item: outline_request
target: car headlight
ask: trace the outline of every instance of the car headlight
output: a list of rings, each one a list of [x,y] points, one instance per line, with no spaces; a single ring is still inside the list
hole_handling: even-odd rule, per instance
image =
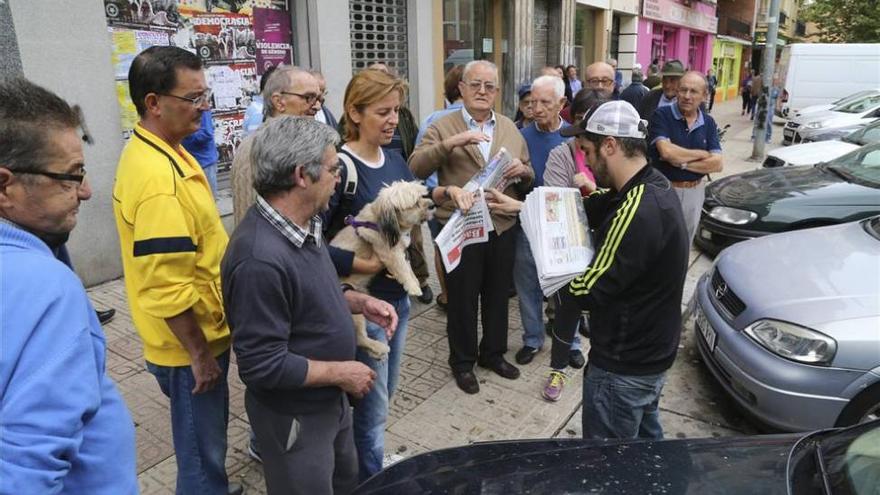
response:
[[[793,324],[774,320],[765,319],[756,321],[744,329],[745,333],[768,350],[784,358],[807,364],[826,365],[830,364],[834,357],[837,349],[837,344],[834,339],[817,331]]]
[[[745,210],[722,206],[718,206],[709,211],[709,216],[721,222],[736,225],[743,225],[754,221],[758,218],[757,214],[751,211]]]
[[[823,127],[823,121],[815,121],[813,122],[807,123],[804,127],[807,129],[819,129]]]

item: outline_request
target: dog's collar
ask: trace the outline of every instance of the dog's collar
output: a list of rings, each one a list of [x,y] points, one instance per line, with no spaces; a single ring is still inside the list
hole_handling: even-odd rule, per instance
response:
[[[368,228],[377,232],[380,230],[378,225],[374,222],[362,221],[357,221],[353,215],[347,215],[344,219],[344,224],[348,226],[352,226],[356,230],[361,227]]]

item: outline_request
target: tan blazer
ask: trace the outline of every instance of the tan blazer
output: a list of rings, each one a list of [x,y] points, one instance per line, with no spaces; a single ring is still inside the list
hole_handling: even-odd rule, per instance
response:
[[[455,111],[441,118],[431,124],[410,157],[409,162],[410,169],[417,178],[424,179],[437,170],[439,186],[451,185],[462,186],[487,165],[477,144],[454,148],[451,152],[441,142],[452,136],[468,130],[461,111]],[[508,117],[495,113],[496,122],[489,157],[493,156],[504,146],[513,158],[518,158],[529,167],[531,175],[520,182],[507,188],[504,193],[521,200],[534,179],[534,171],[531,169],[527,145],[519,130]],[[492,218],[498,234],[502,233],[515,225],[516,216],[493,213]],[[449,199],[439,204],[435,214],[440,223],[444,224],[455,209],[454,203]]]
[[[231,181],[233,201],[233,227],[237,226],[248,210],[256,201],[256,192],[253,186],[253,169],[250,155],[254,134],[250,134],[240,144],[234,155],[231,170]]]

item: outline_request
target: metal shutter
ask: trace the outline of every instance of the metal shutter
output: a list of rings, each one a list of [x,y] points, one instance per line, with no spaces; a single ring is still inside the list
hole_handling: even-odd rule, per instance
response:
[[[397,71],[400,77],[408,79],[407,15],[406,10],[406,0],[350,0],[350,21],[352,64],[354,74],[374,63],[380,62]]]

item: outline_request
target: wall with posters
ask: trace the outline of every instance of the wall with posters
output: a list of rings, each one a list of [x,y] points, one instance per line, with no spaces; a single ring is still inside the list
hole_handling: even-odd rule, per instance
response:
[[[127,139],[138,117],[128,94],[128,68],[136,55],[150,46],[177,46],[198,54],[206,64],[206,79],[214,94],[213,111],[216,142],[220,156],[219,171],[228,170],[235,150],[242,140],[244,112],[259,89],[259,78],[268,67],[293,61],[291,17],[286,0],[104,0],[103,4],[111,42],[117,98],[121,109],[123,137]]]
[[[7,0],[12,16],[24,77],[58,94],[70,102],[81,105],[89,133],[94,137],[95,145],[84,145],[84,156],[92,193],[91,199],[81,204],[76,228],[72,233],[68,244],[76,270],[87,286],[121,276],[122,272],[117,235],[113,217],[111,193],[118,159],[123,145],[118,107],[114,97],[115,92],[111,52],[102,2],[60,2],[53,0]],[[109,303],[97,302],[102,307]],[[112,304],[125,304],[123,300]]]

